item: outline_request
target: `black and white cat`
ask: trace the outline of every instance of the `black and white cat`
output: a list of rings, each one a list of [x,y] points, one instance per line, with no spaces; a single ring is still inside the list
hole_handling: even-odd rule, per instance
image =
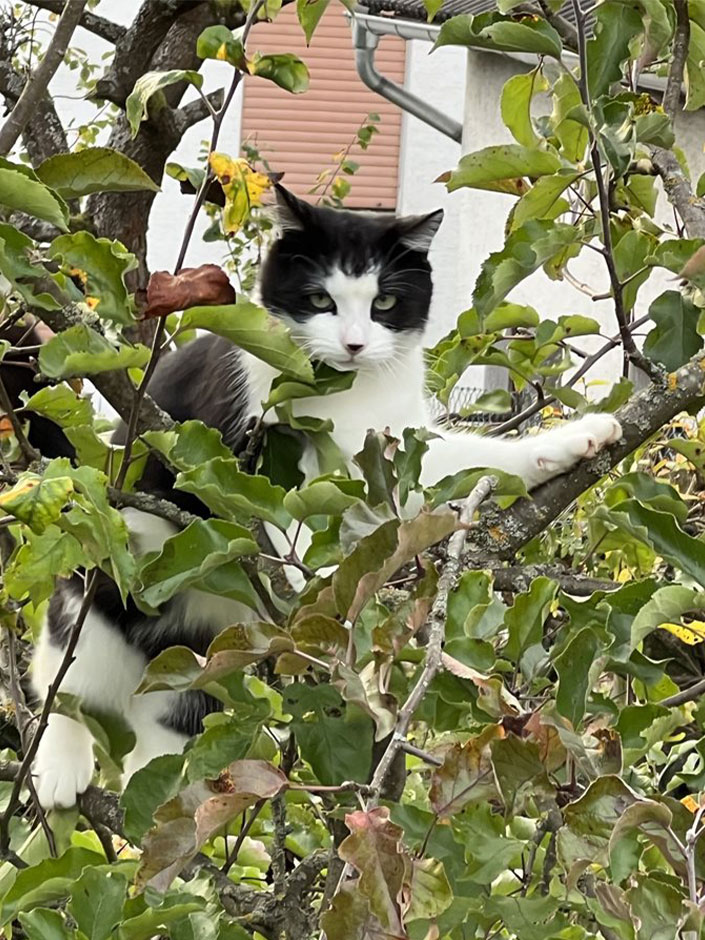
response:
[[[261,303],[286,323],[310,357],[358,374],[350,391],[293,402],[293,412],[333,420],[335,441],[348,461],[361,449],[368,428],[387,429],[399,437],[406,427],[432,427],[424,395],[423,339],[433,289],[427,253],[443,212],[403,219],[312,207],[277,186],[280,232],[263,263],[259,287]],[[107,576],[100,585],[62,689],[80,697],[89,707],[120,712],[132,725],[138,743],[126,761],[125,778],[159,754],[180,752],[188,738],[199,731],[204,714],[220,706],[203,692],[134,694],[147,661],[169,645],[184,644],[203,654],[213,636],[230,623],[255,618],[258,614],[235,602],[190,589],[165,604],[159,617],[147,618],[130,601],[125,609]],[[178,422],[195,417],[220,430],[227,445],[237,451],[248,420],[259,411],[277,371],[220,338],[208,335],[165,357],[156,372],[149,392]],[[427,485],[461,469],[478,466],[496,467],[520,475],[530,488],[563,472],[622,437],[619,423],[609,414],[593,414],[536,436],[518,440],[502,440],[442,430],[429,443],[421,480]],[[67,717],[53,713],[34,765],[35,786],[44,807],[72,805],[91,780],[94,768],[92,740],[87,728]],[[44,694],[62,659],[62,650],[81,604],[83,581],[77,576],[58,584],[34,658],[33,681],[38,694]],[[162,519],[126,509],[136,552],[157,550],[175,529]],[[308,479],[317,474],[316,454],[304,452],[301,468]],[[152,486],[169,487],[168,477],[155,465]]]

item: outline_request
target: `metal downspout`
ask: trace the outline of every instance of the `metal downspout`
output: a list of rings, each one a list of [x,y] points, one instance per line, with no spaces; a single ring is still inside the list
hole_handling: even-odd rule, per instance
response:
[[[376,68],[374,60],[380,37],[369,30],[361,17],[353,16],[353,31],[357,71],[364,84],[372,90],[401,108],[439,131],[458,143],[462,141],[462,124],[453,119],[379,73]]]

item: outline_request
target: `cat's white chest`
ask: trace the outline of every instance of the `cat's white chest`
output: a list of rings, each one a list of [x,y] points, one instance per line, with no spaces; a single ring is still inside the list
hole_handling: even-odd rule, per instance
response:
[[[351,389],[326,396],[297,399],[290,403],[295,416],[308,416],[332,421],[334,426],[332,436],[347,462],[361,450],[368,430],[389,431],[393,436],[400,437],[405,428],[427,426],[429,422],[423,395],[423,366],[421,349],[411,352],[393,368],[358,372]],[[261,404],[268,396],[272,380],[278,374],[275,370],[253,357],[246,356],[243,363],[247,371],[250,394],[250,409],[253,414],[261,412]],[[273,422],[277,420],[275,413],[270,412],[264,420]]]

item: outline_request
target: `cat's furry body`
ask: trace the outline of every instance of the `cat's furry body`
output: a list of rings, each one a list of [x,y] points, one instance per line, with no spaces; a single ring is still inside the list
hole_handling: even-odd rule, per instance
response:
[[[441,214],[403,220],[313,209],[279,190],[282,234],[265,260],[261,281],[262,303],[289,324],[296,339],[315,357],[339,369],[355,369],[358,374],[350,391],[292,402],[293,413],[334,420],[334,439],[348,462],[360,449],[370,427],[400,436],[406,427],[432,427],[424,397],[422,340],[431,296],[430,269],[426,255]],[[138,741],[126,764],[127,777],[157,754],[179,751],[217,702],[199,693],[155,692],[138,696],[133,695],[148,660],[169,645],[184,644],[202,654],[211,638],[228,624],[259,615],[240,604],[190,589],[166,603],[158,618],[145,618],[130,601],[124,609],[113,584],[105,577],[87,619],[63,688],[95,707],[116,709],[133,725]],[[166,357],[156,373],[149,392],[177,421],[196,418],[220,430],[227,445],[237,451],[250,417],[259,413],[277,371],[223,340],[208,335]],[[519,440],[500,440],[439,430],[424,461],[422,480],[427,485],[452,472],[475,466],[493,466],[519,474],[530,488],[568,469],[621,437],[620,425],[610,415],[592,415],[536,436]],[[36,788],[43,806],[69,806],[89,783],[93,770],[92,743],[87,729],[68,718],[53,714],[35,763]],[[37,691],[43,695],[62,658],[66,637],[80,605],[83,581],[77,576],[59,585],[35,657],[33,677]],[[137,551],[157,550],[175,528],[163,520],[130,510],[126,513]],[[169,475],[155,461],[148,473],[149,488],[163,493],[171,487]],[[305,450],[300,467],[308,479],[318,474],[314,451]],[[176,501],[192,500],[190,508],[199,509],[196,498],[172,490]]]

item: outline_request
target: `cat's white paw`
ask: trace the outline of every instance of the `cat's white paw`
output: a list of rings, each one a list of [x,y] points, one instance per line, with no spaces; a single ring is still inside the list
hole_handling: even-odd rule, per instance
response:
[[[576,422],[569,422],[535,438],[533,456],[535,469],[523,474],[529,485],[534,486],[571,469],[581,460],[594,458],[603,448],[621,440],[623,429],[615,417],[609,414],[597,413],[587,415]]]
[[[620,423],[613,415],[605,413],[596,413],[587,415],[566,428],[566,443],[576,458],[580,459],[584,458],[589,459],[595,457],[603,448],[620,440],[622,436],[622,429]]]
[[[70,807],[76,804],[78,796],[86,790],[93,776],[94,764],[92,737],[85,727],[72,719],[58,714],[51,714],[47,728],[41,740],[32,770],[32,775],[39,802],[45,810]]]

